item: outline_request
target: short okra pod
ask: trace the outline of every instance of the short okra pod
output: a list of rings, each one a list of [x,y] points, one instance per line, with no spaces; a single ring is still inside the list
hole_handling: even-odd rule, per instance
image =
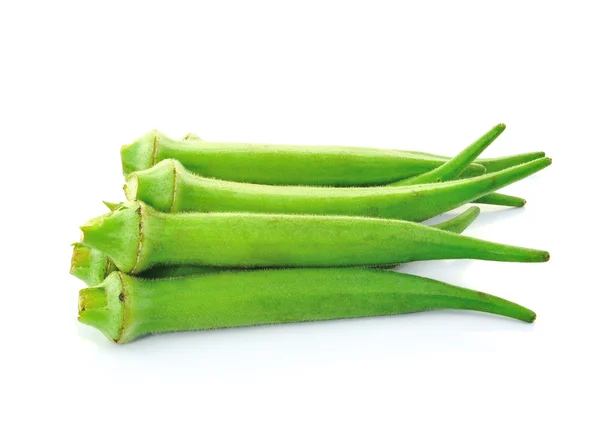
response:
[[[281,145],[269,144],[220,143],[199,141],[189,142],[174,140],[157,131],[152,131],[130,144],[120,149],[124,174],[147,169],[165,159],[171,158],[179,161],[192,172],[207,177],[250,183],[278,185],[337,186],[363,186],[384,185],[424,173],[443,165],[448,160],[443,158],[419,156],[395,150],[354,147]],[[472,164],[468,167],[469,175],[485,173],[485,168],[477,164]]]
[[[118,268],[125,272],[138,273],[158,265],[192,265],[245,268],[287,267],[375,266],[396,264],[412,261],[442,259],[476,259],[519,262],[543,262],[549,259],[548,252],[488,242],[407,221],[360,217],[245,213],[164,213],[154,210],[141,201],[127,202],[119,209],[91,220],[81,227],[84,244],[108,255]]]
[[[205,178],[191,173],[175,160],[164,160],[150,169],[134,173],[128,177],[125,192],[128,199],[144,201],[156,209],[166,212],[191,211],[210,212],[243,212],[361,216],[400,219],[412,221],[423,221],[470,202],[543,169],[552,163],[548,157],[537,160],[494,173],[456,181],[409,186],[383,186],[363,188],[346,188],[260,185]]]
[[[118,270],[116,266],[106,254],[79,243],[73,244],[73,250],[70,273],[83,281],[91,287],[100,283],[113,271]],[[218,267],[195,266],[191,266],[160,266],[151,268],[139,274],[138,277],[146,279],[151,279],[177,277],[204,274],[224,270]],[[461,233],[476,219],[480,212],[479,207],[471,207],[457,216],[448,220],[433,226],[442,230],[457,233]],[[113,210],[117,209],[120,205],[109,203],[109,207]]]
[[[126,343],[146,334],[163,332],[197,330],[270,324],[411,313],[439,309],[460,309],[492,313],[532,323],[536,316],[534,312],[519,305],[491,295],[416,276],[386,271],[367,269],[326,268],[322,269],[293,269],[238,271],[226,271],[206,275],[148,281],[117,272],[112,273],[100,286],[83,289],[79,297],[79,320],[100,330],[111,340],[117,343]]]

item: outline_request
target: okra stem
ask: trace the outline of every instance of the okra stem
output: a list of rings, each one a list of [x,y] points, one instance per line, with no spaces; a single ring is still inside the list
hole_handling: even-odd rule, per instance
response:
[[[232,271],[173,279],[146,281],[115,271],[100,286],[82,289],[79,300],[79,320],[100,330],[111,340],[118,343],[126,343],[146,334],[174,331],[197,330],[292,322],[311,321],[411,313],[439,309],[463,309],[497,314],[527,322],[535,321],[535,313],[519,305],[491,295],[412,275],[367,269],[326,268],[322,269],[300,269]]]
[[[246,268],[281,267],[375,266],[413,261],[440,259],[476,259],[519,262],[543,262],[549,259],[548,252],[483,241],[407,221],[359,217],[239,213],[184,213],[172,214],[155,211],[141,201],[127,202],[115,211],[88,221],[81,229],[83,233],[83,243],[108,255],[118,268],[125,272],[138,273],[157,265],[193,265]]]
[[[413,221],[423,221],[470,202],[526,177],[548,166],[552,161],[548,158],[543,158],[498,172],[461,180],[438,183],[409,186],[384,186],[364,188],[345,188],[259,185],[204,178],[191,173],[175,160],[164,160],[150,169],[134,173],[128,177],[125,192],[129,200],[141,200],[158,210],[166,212],[192,211],[207,212],[240,212],[361,216],[398,219]]]
[[[102,282],[106,276],[117,269],[114,264],[107,255],[95,249],[86,246],[79,242],[73,244],[73,252],[71,262],[70,273],[83,281],[90,286],[96,285]]]

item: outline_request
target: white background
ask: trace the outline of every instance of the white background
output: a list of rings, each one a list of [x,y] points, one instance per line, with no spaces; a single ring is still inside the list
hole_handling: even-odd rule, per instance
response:
[[[282,420],[548,420],[598,421],[598,272],[597,157],[600,84],[598,12],[592,2],[513,1],[389,2],[125,2],[55,2],[3,1],[0,7],[0,122],[2,142],[2,337],[0,382],[5,389],[0,410],[3,421],[52,416],[65,420]],[[506,122],[507,130],[486,153],[489,157],[543,149],[555,161],[550,168],[503,191],[528,198],[525,209],[486,208],[467,234],[491,240],[549,250],[553,258],[546,264],[441,261],[403,265],[402,270],[489,292],[526,305],[539,313],[535,325],[476,313],[443,311],[417,315],[161,335],[120,346],[109,343],[97,330],[77,323],[77,292],[84,284],[68,274],[72,242],[79,238],[78,225],[105,211],[100,201],[122,199],[119,148],[154,127],[176,138],[193,131],[209,141],[362,145],[454,154],[498,122]]]

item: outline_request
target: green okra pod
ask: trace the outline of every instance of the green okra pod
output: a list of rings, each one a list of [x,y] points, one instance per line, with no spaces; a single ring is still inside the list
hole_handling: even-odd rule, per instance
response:
[[[128,199],[144,201],[156,209],[166,212],[191,211],[208,212],[241,212],[362,216],[399,219],[414,221],[423,221],[470,202],[543,169],[552,163],[548,157],[537,160],[494,173],[456,181],[409,186],[383,186],[363,188],[347,188],[258,185],[205,178],[191,173],[175,160],[164,160],[147,170],[132,173],[127,179],[125,192]]]
[[[81,290],[79,297],[79,320],[100,330],[111,340],[117,343],[126,343],[146,334],[164,332],[197,330],[270,324],[411,313],[441,309],[460,309],[492,313],[532,323],[536,316],[534,312],[519,305],[491,295],[412,275],[368,269],[325,268],[321,269],[295,269],[236,271],[226,271],[206,275],[148,281],[114,271],[101,285]]]
[[[154,210],[141,201],[127,202],[117,210],[91,220],[81,227],[84,244],[107,254],[120,270],[135,274],[158,265],[192,265],[245,268],[276,267],[381,266],[421,260],[446,259],[476,259],[519,262],[543,262],[549,259],[548,252],[488,242],[407,221],[361,217],[239,213],[164,213]]]
[[[273,144],[218,143],[201,141],[189,142],[174,140],[157,131],[152,131],[130,144],[125,146],[120,150],[124,174],[147,169],[165,159],[171,158],[179,161],[192,172],[207,177],[249,183],[281,185],[336,186],[363,186],[384,185],[424,173],[443,165],[448,159],[416,155],[395,150],[354,147],[281,145]],[[466,174],[484,174],[485,168],[478,164],[471,164]]]
[[[434,183],[452,180],[456,178],[463,173],[468,166],[503,132],[506,127],[504,124],[498,124],[476,141],[463,150],[463,151],[440,166],[428,172],[390,184],[390,186],[404,186],[429,183]]]
[[[73,244],[73,250],[70,273],[83,281],[90,286],[98,285],[113,271],[118,270],[116,266],[107,255],[97,250],[91,248],[78,242]],[[219,267],[189,266],[159,266],[151,268],[139,274],[138,277],[148,279],[167,278],[202,274],[220,271],[224,269]],[[457,233],[461,233],[476,219],[480,212],[479,208],[474,206],[455,217],[433,226],[442,230]],[[111,210],[117,209],[120,205],[112,203],[108,203]]]
[[[539,151],[537,152],[531,152],[507,156],[491,158],[478,158],[474,160],[474,163],[484,166],[486,170],[486,173],[493,173],[514,166],[526,163],[547,156],[544,152]],[[411,151],[402,150],[403,153],[422,158],[435,158],[443,160],[450,160],[452,157],[427,153],[423,152]]]

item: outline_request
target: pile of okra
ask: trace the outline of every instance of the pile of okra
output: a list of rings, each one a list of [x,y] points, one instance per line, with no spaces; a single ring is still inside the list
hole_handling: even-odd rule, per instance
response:
[[[74,245],[70,272],[88,285],[79,293],[79,321],[101,330],[109,340],[122,344],[152,333],[410,313],[440,309],[460,309],[491,313],[533,323],[536,313],[515,303],[488,294],[392,270],[399,264],[419,260],[470,259],[515,262],[546,262],[549,252],[476,239],[462,234],[481,212],[477,205],[438,225],[427,225],[422,222],[470,202],[521,208],[526,200],[496,192],[552,164],[542,151],[494,158],[478,158],[506,127],[500,123],[452,158],[423,152],[373,148],[206,142],[192,134],[176,141],[155,130],[121,148],[122,167],[126,178],[124,203],[105,203],[110,211],[81,225],[82,240]]]

